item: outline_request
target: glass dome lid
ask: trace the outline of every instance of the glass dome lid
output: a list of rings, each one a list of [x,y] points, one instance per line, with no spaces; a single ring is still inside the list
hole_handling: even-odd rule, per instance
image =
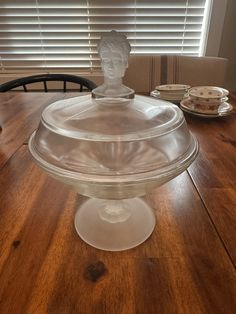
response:
[[[170,173],[190,162],[196,153],[196,142],[189,132],[181,110],[173,104],[143,96],[137,96],[133,99],[108,98],[92,99],[90,94],[56,102],[45,109],[42,115],[40,125],[33,138],[31,148],[34,157],[42,166],[53,172],[60,173],[61,175],[77,177],[83,180],[93,180],[110,182],[150,179],[157,176]]]
[[[122,78],[127,67],[127,63],[130,46],[125,36],[113,31],[100,40],[98,48],[102,61],[102,67],[104,74],[104,83],[93,90],[91,95],[86,95],[58,101],[47,107],[43,112],[39,128],[32,137],[30,143],[30,149],[33,156],[38,163],[49,172],[67,179],[73,178],[74,180],[105,183],[153,180],[163,176],[169,177],[181,172],[192,162],[197,153],[197,142],[189,132],[182,112],[179,108],[171,103],[147,97],[135,95],[133,90],[122,84]]]
[[[183,113],[172,105],[168,105],[163,101],[156,101],[149,97],[137,96],[133,99],[113,98],[91,99],[91,95],[87,95],[60,101],[53,104],[44,110],[41,121],[44,126],[52,131],[63,136],[80,140],[102,141],[106,142],[135,141],[163,135],[172,131],[184,122]]]

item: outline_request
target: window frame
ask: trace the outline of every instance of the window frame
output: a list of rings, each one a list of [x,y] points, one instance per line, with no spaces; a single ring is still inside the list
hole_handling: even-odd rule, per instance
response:
[[[209,56],[216,57],[219,55],[219,51],[221,43],[222,36],[224,24],[225,16],[227,5],[228,0],[208,0],[209,19],[207,20],[209,21],[208,25],[205,25],[205,40],[203,44],[202,53],[203,56]]]

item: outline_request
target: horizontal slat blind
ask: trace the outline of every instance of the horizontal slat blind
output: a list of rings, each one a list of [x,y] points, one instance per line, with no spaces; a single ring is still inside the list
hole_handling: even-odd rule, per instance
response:
[[[133,47],[131,53],[140,54],[182,54],[199,55],[205,9],[206,0],[118,0],[38,0],[0,0],[0,67],[3,72],[53,70],[62,70],[60,69],[85,71],[99,69],[100,65],[96,47],[102,33],[113,29],[125,33]]]

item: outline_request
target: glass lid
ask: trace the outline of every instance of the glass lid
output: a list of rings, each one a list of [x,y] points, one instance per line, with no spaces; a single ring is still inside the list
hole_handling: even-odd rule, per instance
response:
[[[185,168],[190,164],[197,154],[197,143],[188,130],[182,111],[176,106],[168,102],[147,97],[135,95],[133,90],[122,84],[122,78],[128,65],[128,58],[130,46],[125,36],[113,31],[101,39],[98,49],[101,57],[104,76],[104,83],[93,90],[92,94],[58,101],[50,105],[44,110],[39,127],[31,138],[30,145],[31,152],[36,161],[49,172],[68,178],[72,177],[82,181],[122,182],[132,180],[147,180],[159,177],[172,175]]]
[[[113,98],[107,98],[93,99],[90,95],[86,95],[70,99],[59,101],[45,109],[42,115],[42,124],[53,132],[60,134],[69,138],[99,141],[122,141],[139,140],[163,135],[171,131],[183,123],[183,116],[181,111],[176,107],[163,101],[158,101],[148,97],[141,96],[137,96],[133,99]]]

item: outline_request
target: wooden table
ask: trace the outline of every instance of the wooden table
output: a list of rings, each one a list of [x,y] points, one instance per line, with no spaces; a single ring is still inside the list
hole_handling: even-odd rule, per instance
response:
[[[218,119],[203,119],[186,115],[186,119],[191,130],[198,139],[200,146],[199,156],[186,172],[146,196],[153,201],[157,219],[157,224],[153,234],[146,242],[134,249],[121,252],[104,252],[88,246],[78,237],[73,224],[75,212],[83,197],[46,175],[31,159],[27,146],[29,136],[38,124],[43,108],[52,102],[73,95],[63,94],[6,93],[0,95],[0,123],[3,127],[0,139],[0,314],[22,314],[28,313],[83,314],[135,314],[182,313],[191,314],[204,313],[209,314],[236,313],[236,192],[236,114]]]

